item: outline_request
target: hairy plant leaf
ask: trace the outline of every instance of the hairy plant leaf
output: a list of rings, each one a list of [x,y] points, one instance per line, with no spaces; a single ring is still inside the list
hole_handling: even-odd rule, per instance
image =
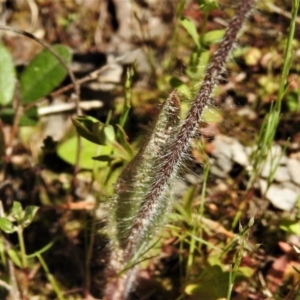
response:
[[[1,217],[0,220],[0,229],[6,233],[13,233],[15,231],[15,227],[14,227],[13,223],[6,218],[5,217]]]
[[[166,142],[174,135],[180,120],[180,105],[176,91],[173,91],[163,104],[155,122],[153,122],[151,130],[139,151],[132,161],[126,167],[121,174],[116,184],[115,197],[116,208],[117,236],[122,247],[130,240],[130,232],[134,223],[140,221],[139,210],[145,211],[141,205],[143,202],[148,190],[152,183],[153,178],[156,171],[155,164],[160,164],[159,156],[163,156],[163,151],[166,151]],[[148,224],[147,234],[151,235],[154,229],[165,215],[164,209],[168,207],[168,203],[161,201],[161,208],[154,217],[148,217],[152,220],[155,220],[155,225],[151,222],[143,222]],[[139,241],[136,248],[139,248],[141,240]],[[146,241],[146,239],[144,231],[142,234]],[[137,241],[132,240],[133,244]]]
[[[183,26],[192,38],[194,42],[198,49],[202,48],[201,47],[199,37],[196,26],[195,25],[192,21],[186,18],[182,18],[181,21],[182,26]]]
[[[60,63],[48,50],[44,50],[33,59],[29,65],[23,72],[20,78],[21,100],[21,104],[27,104],[47,95],[56,87],[60,84],[65,77],[67,73],[66,69]],[[63,45],[56,45],[51,48],[68,64],[70,63],[72,56],[71,52],[69,48]]]
[[[4,45],[0,44],[0,104],[2,105],[6,105],[10,103],[11,103],[13,97],[16,81],[16,73],[12,57],[10,53],[4,46]]]
[[[92,169],[95,164],[99,167],[105,167],[107,164],[107,162],[96,162],[91,158],[100,155],[110,155],[114,147],[110,146],[100,146],[94,143],[87,141],[89,140],[82,139],[81,141],[80,158],[79,167],[86,169]],[[76,160],[77,146],[77,137],[72,138],[67,140],[58,147],[58,154],[62,159],[71,164],[74,165]]]

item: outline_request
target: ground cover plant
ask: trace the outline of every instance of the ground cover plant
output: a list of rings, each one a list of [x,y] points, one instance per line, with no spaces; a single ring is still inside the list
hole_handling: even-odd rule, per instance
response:
[[[9,26],[0,27],[5,32],[0,50],[1,124],[1,184],[0,188],[1,268],[0,294],[5,299],[299,299],[299,169],[299,85],[297,77],[298,65],[298,1],[255,3],[251,0],[236,1],[177,1],[164,3],[125,1],[59,2],[27,1],[2,3],[3,18]]]

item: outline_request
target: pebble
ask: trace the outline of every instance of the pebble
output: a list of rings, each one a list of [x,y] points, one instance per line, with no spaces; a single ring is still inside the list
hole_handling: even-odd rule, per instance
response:
[[[259,186],[261,193],[265,195],[268,200],[277,208],[286,211],[290,211],[295,205],[300,196],[300,160],[293,158],[289,158],[285,155],[281,146],[279,145],[273,145],[264,162],[259,180]],[[222,178],[226,178],[233,167],[234,163],[237,163],[242,166],[247,170],[253,169],[250,163],[250,157],[252,152],[255,151],[255,147],[245,147],[236,139],[218,134],[213,142],[212,161],[210,172],[216,176]],[[269,178],[273,179],[269,187],[267,181]]]

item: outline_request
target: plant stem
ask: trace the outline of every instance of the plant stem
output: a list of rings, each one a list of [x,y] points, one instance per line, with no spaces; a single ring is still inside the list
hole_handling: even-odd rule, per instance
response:
[[[23,235],[23,227],[19,223],[17,232],[19,241],[20,249],[21,259],[22,263],[22,267],[25,268],[27,267],[27,265],[26,250]]]

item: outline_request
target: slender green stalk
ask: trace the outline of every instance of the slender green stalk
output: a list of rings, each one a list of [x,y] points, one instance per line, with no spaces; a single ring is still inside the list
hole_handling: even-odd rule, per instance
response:
[[[194,223],[192,227],[193,228],[191,236],[191,240],[190,243],[188,260],[187,265],[187,270],[191,267],[193,263],[194,253],[197,248],[201,249],[203,230],[202,226],[199,227],[199,217],[200,219],[203,217],[204,211],[204,207],[206,191],[208,177],[209,171],[209,165],[207,162],[204,167],[203,174],[203,184],[201,190],[200,207],[198,212],[197,213],[196,218],[194,218]],[[193,237],[198,237],[199,239],[197,240]]]
[[[63,300],[66,298],[64,298],[62,293],[59,287],[58,286],[56,281],[54,277],[50,272],[48,267],[45,261],[42,256],[38,252],[37,257],[44,270],[51,285],[56,294],[56,295],[59,300]]]
[[[128,117],[129,112],[131,107],[131,101],[132,95],[131,91],[132,83],[132,78],[134,74],[133,68],[132,67],[128,67],[126,70],[126,79],[124,87],[125,93],[125,101],[123,110],[120,118],[119,125],[123,128],[125,124]]]
[[[230,271],[229,276],[229,286],[226,299],[229,300],[231,299],[231,295],[233,290],[233,288],[238,271],[239,268],[241,264],[246,245],[250,230],[254,223],[254,218],[250,219],[249,223],[244,229],[240,223],[240,226],[239,247],[237,252],[233,266]]]
[[[22,267],[25,268],[27,267],[27,263],[26,250],[24,241],[23,232],[23,228],[21,224],[18,225],[18,229],[17,231],[18,237],[20,248],[20,252],[22,264]]]

